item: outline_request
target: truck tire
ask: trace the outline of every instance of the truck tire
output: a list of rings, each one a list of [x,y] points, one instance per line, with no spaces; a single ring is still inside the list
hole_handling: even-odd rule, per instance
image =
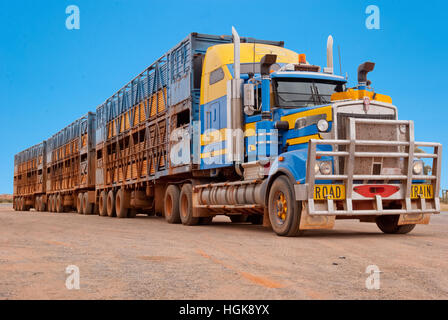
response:
[[[383,216],[378,216],[376,219],[376,223],[379,228],[383,233],[390,234],[404,234],[408,233],[414,229],[415,228],[415,224],[402,225],[398,225],[399,217],[401,216],[397,215],[381,215]]]
[[[229,215],[229,217],[232,223],[242,223],[247,222],[248,218],[248,215]]]
[[[88,192],[85,192],[83,195],[83,206],[82,204],[83,210],[83,214],[87,215],[91,215],[93,212],[93,210],[94,204],[89,202]]]
[[[280,236],[298,236],[301,232],[299,228],[301,212],[301,207],[295,199],[293,192],[293,188],[286,176],[279,176],[273,183],[269,192],[268,207],[270,222],[275,233]]]
[[[116,216],[119,218],[127,218],[129,210],[126,199],[127,195],[125,190],[122,189],[124,188],[120,188],[116,194],[115,202],[116,212]]]
[[[64,212],[63,199],[61,194],[58,194],[56,200],[56,210],[59,214],[60,213]]]
[[[52,202],[51,204],[52,199],[52,195],[48,195],[50,196],[47,196],[47,208],[48,212],[52,212]]]
[[[81,193],[79,193],[77,197],[77,213],[79,214],[83,214],[83,194]]]
[[[168,223],[172,223],[172,224],[181,222],[179,210],[179,206],[180,192],[179,187],[175,185],[169,185],[166,190],[164,200],[164,209],[165,219]]]
[[[17,203],[18,211],[22,211],[22,197],[20,197],[17,199]]]
[[[115,196],[113,190],[110,190],[108,194],[107,199],[106,205],[107,207],[107,213],[109,217],[114,217],[116,216],[115,207]]]
[[[37,212],[41,211],[40,210],[40,196],[37,196],[35,199],[34,203],[34,207]]]
[[[41,212],[45,212],[46,210],[46,202],[44,200],[44,196],[40,196],[40,201],[39,199],[40,206],[39,211]]]
[[[191,226],[192,225],[197,225],[199,222],[199,217],[194,217],[193,215],[192,196],[192,185],[188,183],[183,185],[181,190],[180,197],[179,211],[182,224]]]
[[[101,191],[99,198],[99,215],[102,216],[107,216],[107,195],[105,190]]]
[[[53,194],[51,198],[51,210],[52,212],[56,212],[56,195]]]

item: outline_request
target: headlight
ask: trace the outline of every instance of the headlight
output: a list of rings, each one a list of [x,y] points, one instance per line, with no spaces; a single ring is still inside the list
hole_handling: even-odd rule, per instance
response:
[[[314,169],[315,171],[316,176],[319,172],[320,170],[320,169],[319,165],[316,161]]]
[[[328,122],[324,119],[320,119],[317,123],[317,127],[320,132],[324,132],[328,130],[329,126]]]
[[[331,166],[331,162],[327,161],[321,161],[319,165],[320,171],[323,175],[327,175],[331,174],[332,170]]]
[[[413,174],[417,175],[421,175],[423,172],[423,162],[421,161],[415,161],[413,165]]]

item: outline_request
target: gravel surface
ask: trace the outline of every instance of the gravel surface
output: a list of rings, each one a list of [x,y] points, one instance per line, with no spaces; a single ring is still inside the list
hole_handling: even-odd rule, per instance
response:
[[[63,213],[14,212],[10,206],[2,205],[0,209],[0,299],[448,299],[448,213],[433,216],[429,225],[419,225],[408,235],[386,235],[381,233],[375,224],[361,223],[355,220],[336,220],[335,230],[326,231],[310,231],[300,238],[282,238],[265,228],[248,224],[232,224],[227,217],[215,218],[211,225],[190,227],[167,224],[163,218],[142,216],[132,219],[123,219]],[[70,265],[78,266],[80,271],[80,290],[67,290],[66,285],[66,268]],[[380,290],[366,289],[366,267],[375,264],[380,270]]]

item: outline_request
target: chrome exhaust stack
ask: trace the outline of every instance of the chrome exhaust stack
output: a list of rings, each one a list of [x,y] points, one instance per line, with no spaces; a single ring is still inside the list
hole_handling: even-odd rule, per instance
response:
[[[235,166],[235,171],[241,176],[243,175],[241,165],[244,161],[244,144],[243,121],[243,117],[242,96],[241,96],[243,81],[240,77],[240,38],[235,28],[232,26],[232,33],[234,45],[234,77],[227,82],[227,128],[226,135],[228,146],[226,158],[227,162],[234,162]]]
[[[327,41],[327,67],[324,68],[324,73],[334,74],[333,61],[333,39],[331,35],[329,35]]]

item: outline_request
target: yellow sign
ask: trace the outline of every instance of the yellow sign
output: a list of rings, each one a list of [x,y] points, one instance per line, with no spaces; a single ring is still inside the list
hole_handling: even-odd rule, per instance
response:
[[[345,199],[345,185],[338,184],[336,185],[326,185],[322,184],[320,185],[315,185],[314,188],[314,200],[325,200],[329,199],[336,200],[340,200]]]
[[[421,197],[426,199],[430,199],[434,198],[433,186],[429,184],[413,184],[411,187],[411,199],[418,199]]]

